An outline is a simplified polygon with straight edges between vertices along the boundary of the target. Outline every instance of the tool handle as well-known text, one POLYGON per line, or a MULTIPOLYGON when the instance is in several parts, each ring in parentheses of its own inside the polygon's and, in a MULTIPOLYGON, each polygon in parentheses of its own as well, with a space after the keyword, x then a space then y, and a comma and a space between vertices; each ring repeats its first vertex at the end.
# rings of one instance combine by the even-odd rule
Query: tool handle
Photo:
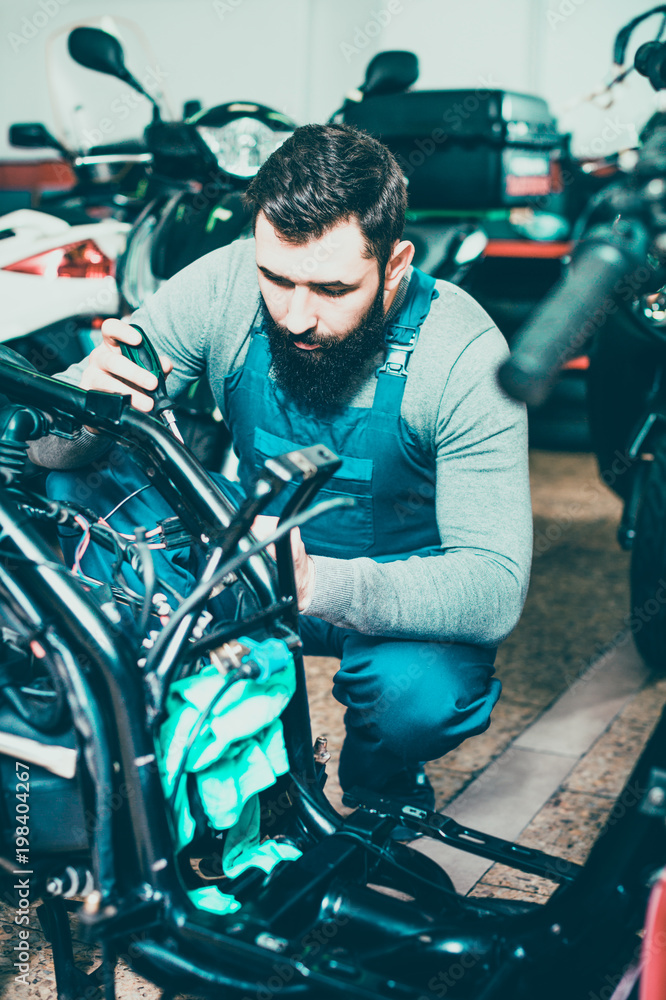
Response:
POLYGON ((129 324, 141 334, 142 339, 139 345, 131 345, 124 343, 120 343, 122 354, 138 366, 154 374, 158 381, 157 388, 151 392, 144 390, 154 401, 154 412, 160 412, 171 408, 173 404, 167 393, 165 377, 157 354, 145 331, 136 324, 129 324))

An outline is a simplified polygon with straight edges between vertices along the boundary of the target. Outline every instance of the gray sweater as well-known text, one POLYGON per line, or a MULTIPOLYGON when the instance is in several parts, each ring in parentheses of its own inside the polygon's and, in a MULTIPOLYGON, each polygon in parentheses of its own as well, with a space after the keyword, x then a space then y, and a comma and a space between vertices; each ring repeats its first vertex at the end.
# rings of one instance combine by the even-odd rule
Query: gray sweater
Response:
MULTIPOLYGON (((305 613, 370 635, 496 645, 509 634, 519 618, 528 585, 532 535, 528 474, 525 408, 508 400, 497 387, 495 372, 508 353, 504 338, 481 307, 469 295, 449 283, 437 281, 439 297, 434 300, 411 359, 401 412, 432 461, 435 472, 437 521, 442 543, 442 554, 381 563, 366 557, 341 559, 315 555, 316 577, 314 596, 305 613)), ((247 351, 250 326, 260 300, 252 239, 209 253, 173 277, 131 318, 148 333, 158 352, 171 358, 175 367, 167 382, 170 394, 174 396, 206 370, 217 403, 223 410, 223 379, 242 365, 247 351)), ((32 460, 54 468, 73 467, 93 459, 103 444, 84 430, 73 443, 48 437, 32 447, 32 460)), ((352 406, 369 407, 377 380, 371 375, 351 402, 352 406)), ((78 383, 85 361, 65 372, 65 379, 78 383)), ((400 307, 410 275, 406 276, 390 312, 400 307)))

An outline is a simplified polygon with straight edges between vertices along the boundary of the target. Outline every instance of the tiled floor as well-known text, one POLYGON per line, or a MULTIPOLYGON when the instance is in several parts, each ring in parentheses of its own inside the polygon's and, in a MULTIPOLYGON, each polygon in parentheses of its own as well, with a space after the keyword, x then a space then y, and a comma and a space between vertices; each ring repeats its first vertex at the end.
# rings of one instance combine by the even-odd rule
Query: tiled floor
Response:
MULTIPOLYGON (((500 650, 496 668, 505 688, 489 730, 428 767, 437 795, 437 806, 472 824, 579 862, 583 860, 656 721, 666 694, 666 681, 648 679, 629 642, 618 642, 625 630, 629 602, 627 577, 628 556, 617 548, 614 537, 620 504, 599 482, 590 456, 536 452, 531 456, 536 548, 531 587, 522 622, 500 650)), ((554 884, 455 852, 451 852, 446 864, 459 886, 476 894, 533 899, 546 898, 554 884)), ((342 710, 329 693, 335 660, 311 658, 307 668, 314 734, 326 733, 332 754, 327 791, 335 803, 340 803, 335 764, 344 733, 342 710)), ((32 986, 20 995, 54 1000, 55 992, 47 949, 37 940, 31 972, 32 986)), ((0 906, 0 958, 7 972, 2 1000, 19 996, 10 978, 14 929, 0 906)), ((160 994, 153 986, 122 967, 118 977, 118 1000, 138 997, 153 1000, 160 994)), ((438 858, 445 848, 435 845, 438 858)))

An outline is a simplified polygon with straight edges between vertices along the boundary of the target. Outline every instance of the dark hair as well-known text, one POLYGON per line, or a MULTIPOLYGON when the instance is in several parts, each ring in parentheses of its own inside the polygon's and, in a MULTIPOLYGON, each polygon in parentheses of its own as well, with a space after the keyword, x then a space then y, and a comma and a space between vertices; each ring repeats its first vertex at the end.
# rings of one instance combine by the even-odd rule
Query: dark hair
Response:
POLYGON ((365 241, 365 256, 376 258, 383 272, 396 242, 401 238, 404 226, 407 195, 403 174, 395 158, 385 146, 364 132, 343 124, 310 124, 297 129, 264 163, 246 191, 244 201, 253 213, 254 223, 260 210, 283 240, 299 245, 322 236, 338 223, 353 218, 357 220, 365 241))

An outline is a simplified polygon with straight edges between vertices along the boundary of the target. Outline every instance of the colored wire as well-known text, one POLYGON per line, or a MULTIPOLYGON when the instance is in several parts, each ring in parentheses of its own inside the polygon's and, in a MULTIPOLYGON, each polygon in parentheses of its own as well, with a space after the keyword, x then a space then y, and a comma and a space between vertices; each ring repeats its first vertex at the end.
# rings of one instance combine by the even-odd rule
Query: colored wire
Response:
MULTIPOLYGON (((256 542, 246 550, 228 560, 204 583, 199 583, 171 617, 169 624, 162 632, 151 651, 147 661, 147 672, 152 671, 160 657, 170 644, 180 624, 190 613, 195 612, 207 601, 211 590, 223 583, 225 577, 235 572, 250 559, 270 545, 274 544, 296 527, 300 527, 314 518, 335 508, 353 505, 353 500, 345 498, 335 498, 320 503, 280 523, 272 535, 256 542)), ((191 627, 181 637, 181 647, 189 635, 191 627)))
POLYGON ((130 549, 136 554, 130 564, 141 573, 144 593, 138 625, 140 636, 145 636, 153 603, 153 597, 156 591, 157 576, 150 548, 145 542, 139 540, 128 548, 127 554, 131 556, 130 549))
POLYGON ((153 483, 148 483, 139 488, 119 502, 102 520, 107 520, 114 514, 128 501, 143 491, 152 487, 153 483))
POLYGON ((90 532, 90 523, 81 515, 77 514, 74 519, 77 524, 81 527, 84 533, 75 550, 74 559, 72 570, 78 577, 92 583, 92 578, 87 576, 83 571, 81 567, 81 560, 89 545, 91 537, 90 532))

